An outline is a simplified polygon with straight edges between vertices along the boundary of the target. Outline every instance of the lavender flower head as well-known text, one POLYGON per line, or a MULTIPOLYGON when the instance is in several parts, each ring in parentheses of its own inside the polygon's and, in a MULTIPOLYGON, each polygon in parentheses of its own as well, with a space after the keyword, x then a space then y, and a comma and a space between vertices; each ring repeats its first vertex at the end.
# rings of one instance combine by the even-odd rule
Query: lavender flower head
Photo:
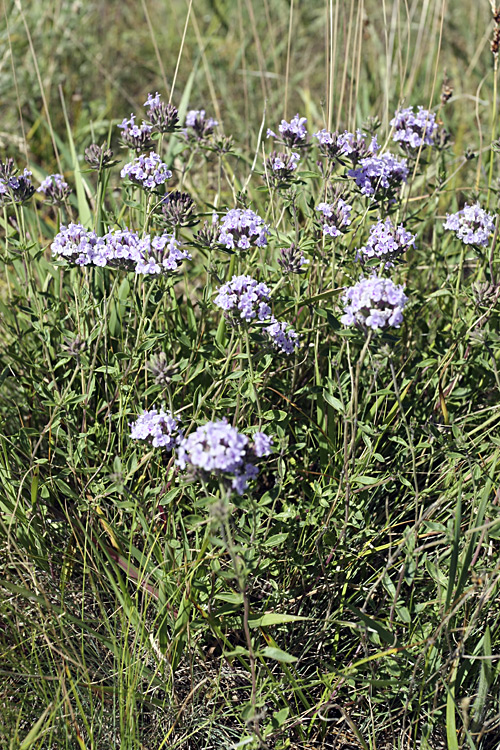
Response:
POLYGON ((376 156, 361 159, 360 164, 357 168, 348 171, 348 176, 354 179, 362 194, 369 196, 392 198, 406 180, 408 176, 407 162, 404 158, 400 160, 390 152, 385 152, 380 157, 376 156))
POLYGON ((154 96, 150 92, 144 105, 148 111, 147 116, 152 128, 157 132, 163 133, 172 132, 175 130, 179 120, 178 115, 178 111, 172 104, 163 102, 159 93, 157 91, 154 96))
POLYGON ((448 214, 444 224, 444 228, 455 232, 456 237, 462 241, 465 245, 472 245, 483 247, 488 246, 490 236, 493 232, 495 227, 495 220, 496 216, 488 213, 480 207, 479 202, 472 205, 465 204, 463 209, 454 214, 448 214))
POLYGON ((343 199, 339 198, 336 202, 330 204, 325 202, 320 203, 315 209, 322 214, 323 228, 323 234, 334 238, 340 235, 343 230, 351 224, 351 218, 352 206, 346 203, 343 199))
POLYGON ((276 138, 281 137, 282 141, 291 148, 299 146, 303 146, 307 144, 307 130, 305 126, 307 120, 304 116, 300 118, 298 114, 289 122, 283 119, 278 128, 280 136, 277 136, 275 132, 270 129, 267 130, 267 137, 272 137, 276 138))
POLYGON ((188 465, 203 476, 213 474, 221 478, 240 495, 246 490, 249 481, 255 478, 258 474, 258 469, 255 465, 255 460, 270 454, 272 439, 263 433, 256 433, 252 444, 247 436, 239 433, 237 429, 228 424, 227 419, 209 422, 199 427, 192 433, 181 441, 178 450, 177 464, 183 471, 188 465))
POLYGON ((92 170, 99 170, 113 166, 112 158, 114 153, 105 145, 100 146, 97 144, 93 143, 85 149, 84 156, 85 160, 92 170))
POLYGON ((299 334, 287 323, 277 321, 273 315, 271 318, 271 324, 265 327, 264 331, 269 338, 274 348, 284 354, 293 354, 295 350, 299 348, 300 342, 299 334))
POLYGON ((280 249, 280 255, 277 261, 285 275, 292 274, 299 274, 304 272, 303 266, 308 264, 309 262, 304 255, 303 251, 294 242, 288 247, 280 249))
POLYGON ((65 258, 74 262, 78 265, 92 265, 103 267, 121 268, 140 274, 157 275, 175 271, 183 260, 192 258, 188 252, 181 249, 178 242, 173 236, 166 233, 152 239, 148 234, 141 238, 135 233, 128 230, 111 230, 103 236, 98 236, 95 232, 86 230, 82 225, 73 223, 66 226, 62 225, 51 246, 53 256, 65 258))
POLYGON ((122 178, 126 177, 136 184, 147 190, 152 190, 159 186, 172 177, 172 173, 162 161, 160 156, 154 152, 150 152, 149 156, 140 155, 131 162, 127 163, 122 169, 120 174, 122 178))
POLYGON ((71 192, 69 185, 64 180, 63 175, 56 173, 46 177, 42 182, 36 192, 43 194, 46 201, 54 205, 59 205, 63 203, 71 192))
POLYGON ((394 261, 400 257, 409 247, 415 248, 415 236, 403 228, 403 225, 395 226, 389 217, 384 221, 380 221, 371 228, 369 237, 365 246, 361 247, 358 254, 359 258, 361 253, 368 258, 379 258, 386 261, 385 267, 391 267, 394 261))
POLYGON ((177 445, 183 436, 183 432, 179 428, 179 420, 169 411, 153 409, 143 411, 143 413, 134 423, 130 423, 131 432, 130 437, 134 440, 143 440, 148 442, 154 447, 164 448, 167 452, 173 450, 177 445))
POLYGON ((4 163, 0 162, 0 206, 8 205, 10 203, 21 204, 30 199, 35 191, 31 181, 32 172, 25 168, 21 175, 17 175, 13 159, 9 159, 4 163))
POLYGON ((205 110, 191 110, 187 113, 185 121, 184 135, 188 138, 193 138, 199 141, 206 139, 210 136, 218 125, 218 121, 210 117, 205 117, 205 110))
POLYGON ((223 244, 226 248, 231 249, 245 250, 254 245, 259 247, 263 247, 267 245, 267 236, 269 232, 268 226, 264 224, 263 219, 250 209, 230 209, 220 223, 220 231, 218 241, 223 244))
POLYGON ((168 224, 174 226, 189 226, 195 224, 198 220, 195 213, 196 205, 194 201, 188 193, 179 191, 173 191, 164 197, 161 203, 161 209, 164 221, 168 224))
POLYGON ((341 318, 341 322, 347 326, 356 325, 362 328, 369 328, 377 330, 389 327, 399 327, 403 319, 403 309, 408 299, 404 293, 403 286, 394 284, 391 279, 374 274, 367 278, 363 278, 352 287, 347 288, 343 297, 344 307, 344 314, 341 318))
POLYGON ((153 143, 152 136, 152 127, 143 121, 140 127, 135 123, 135 115, 131 114, 130 119, 124 118, 122 123, 117 126, 121 131, 121 137, 123 144, 139 153, 151 147, 153 143))
POLYGON ((176 271, 183 260, 191 259, 191 255, 187 251, 182 249, 177 239, 172 235, 165 232, 159 236, 153 237, 146 235, 141 239, 139 248, 142 256, 136 265, 135 270, 136 274, 142 274, 157 275, 176 271))
POLYGON ((368 144, 367 137, 359 128, 355 134, 347 131, 341 134, 337 132, 332 133, 323 128, 312 136, 318 140, 319 148, 322 154, 331 159, 336 159, 340 161, 344 158, 348 159, 355 165, 362 158, 368 158, 377 154, 379 147, 376 136, 372 136, 368 144))
POLYGON ((219 288, 214 304, 223 310, 225 318, 234 325, 240 325, 244 321, 248 323, 255 319, 262 321, 268 319, 271 314, 271 309, 268 303, 270 298, 270 291, 266 284, 257 281, 249 276, 233 276, 231 280, 219 288))
POLYGON ((419 106, 416 115, 413 111, 413 106, 401 109, 396 112, 394 118, 390 121, 390 125, 394 128, 393 140, 400 143, 403 148, 412 151, 426 145, 433 146, 438 129, 435 117, 435 114, 419 106))
POLYGON ((290 183, 293 179, 300 157, 299 152, 292 152, 290 155, 280 152, 273 151, 265 162, 269 182, 273 185, 285 184, 290 183))

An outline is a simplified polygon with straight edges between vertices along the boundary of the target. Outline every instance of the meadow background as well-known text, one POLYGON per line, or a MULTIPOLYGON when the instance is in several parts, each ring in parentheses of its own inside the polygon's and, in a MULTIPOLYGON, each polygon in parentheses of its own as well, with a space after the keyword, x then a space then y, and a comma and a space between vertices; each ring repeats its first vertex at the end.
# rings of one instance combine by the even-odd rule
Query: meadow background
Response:
POLYGON ((471 250, 443 231, 444 216, 476 200, 496 214, 499 188, 496 59, 490 48, 496 27, 491 4, 417 0, 156 2, 3 1, 0 28, 0 157, 32 170, 34 184, 59 171, 75 189, 66 207, 52 208, 36 197, 24 207, 1 207, 2 271, 0 282, 0 744, 6 748, 340 748, 497 748, 500 743, 498 433, 499 413, 498 254, 495 232, 484 252, 471 250), (117 124, 134 112, 140 118, 148 93, 157 91, 182 110, 205 109, 231 140, 187 152, 179 135, 162 144, 175 181, 194 198, 201 221, 233 207, 249 205, 279 230, 265 251, 238 259, 239 271, 264 279, 273 290, 275 310, 301 334, 301 349, 289 359, 273 355, 254 331, 240 347, 213 304, 214 293, 234 268, 234 256, 197 244, 190 226, 179 231, 194 256, 175 280, 137 278, 120 270, 75 268, 51 258, 50 245, 62 222, 74 220, 96 227, 117 222, 139 230, 148 227, 147 206, 118 177, 129 152, 120 147, 117 124), (371 338, 340 325, 342 290, 360 275, 353 258, 376 215, 361 199, 355 235, 331 244, 315 231, 314 206, 325 197, 325 180, 311 155, 296 196, 268 188, 262 162, 272 149, 265 132, 298 113, 308 119, 308 131, 374 127, 385 144, 394 112, 399 105, 431 107, 451 137, 445 151, 424 151, 400 202, 390 210, 417 236, 416 247, 395 271, 409 298, 402 327, 371 338), (275 442, 249 493, 222 503, 218 485, 186 480, 160 451, 132 443, 129 426, 144 409, 172 403, 189 427, 226 416, 242 431, 260 424, 275 442), (119 165, 98 176, 89 170, 82 156, 91 142, 109 142, 119 165), (278 251, 296 240, 309 259, 305 273, 283 277, 278 251))

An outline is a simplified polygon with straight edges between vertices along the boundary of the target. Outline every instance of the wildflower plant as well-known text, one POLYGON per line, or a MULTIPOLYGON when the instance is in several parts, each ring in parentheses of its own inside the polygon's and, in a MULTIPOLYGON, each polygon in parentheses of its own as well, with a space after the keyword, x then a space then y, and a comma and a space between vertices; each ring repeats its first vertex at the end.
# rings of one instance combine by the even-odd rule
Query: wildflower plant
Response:
POLYGON ((365 329, 379 330, 389 327, 398 328, 403 321, 403 311, 408 299, 403 290, 403 286, 395 284, 391 279, 374 274, 369 277, 362 278, 353 286, 346 289, 343 296, 344 312, 340 321, 347 326, 355 325, 365 329))
POLYGON ((143 121, 140 126, 135 123, 136 116, 132 113, 129 119, 125 118, 118 127, 121 131, 121 138, 123 145, 134 150, 139 153, 149 150, 153 144, 152 134, 153 130, 152 126, 143 121))
POLYGON ((201 109, 202 110, 189 110, 185 119, 185 125, 183 132, 186 138, 189 139, 200 142, 206 141, 214 132, 216 127, 219 125, 218 121, 211 117, 206 116, 205 110, 201 109))
POLYGON ((368 158, 376 155, 379 149, 376 135, 369 137, 358 129, 355 134, 348 131, 342 133, 336 132, 332 133, 323 129, 313 134, 313 137, 317 140, 320 152, 329 159, 342 163, 351 162, 354 166, 363 158, 368 158))
POLYGON ((263 321, 270 317, 271 309, 269 305, 270 295, 270 289, 265 283, 256 281, 251 276, 235 276, 228 282, 219 288, 214 304, 223 310, 225 318, 233 325, 239 325, 243 322, 249 322, 255 320, 263 321))
POLYGON ((388 151, 378 156, 362 158, 358 166, 348 171, 348 176, 353 179, 356 185, 362 194, 376 199, 393 200, 398 195, 403 184, 408 180, 408 169, 406 159, 400 159, 388 151))
POLYGON ((233 250, 248 250, 251 246, 264 247, 267 245, 267 240, 269 233, 269 228, 260 216, 250 209, 230 209, 220 221, 218 242, 228 249, 233 250))
POLYGON ((151 409, 145 411, 138 417, 136 421, 130 424, 131 431, 130 436, 132 440, 137 440, 149 442, 154 448, 161 448, 166 451, 172 451, 179 443, 183 436, 183 432, 179 427, 179 421, 170 411, 151 409))
POLYGON ((148 156, 140 155, 131 162, 125 164, 121 171, 121 178, 127 178, 133 183, 148 191, 153 191, 172 177, 172 172, 162 160, 159 154, 151 151, 148 156))
POLYGON ((45 200, 45 201, 54 205, 61 205, 68 197, 71 192, 71 188, 60 173, 55 173, 46 177, 37 189, 36 192, 41 194, 45 200))
POLYGON ((272 453, 272 438, 261 432, 255 434, 252 441, 229 424, 227 419, 207 422, 182 440, 179 445, 177 463, 181 470, 188 468, 194 473, 206 478, 212 475, 219 478, 240 496, 247 488, 249 482, 257 477, 259 471, 255 461, 272 453))
POLYGON ((404 228, 402 224, 396 227, 388 216, 384 221, 380 221, 371 227, 369 236, 367 242, 359 250, 358 257, 362 259, 379 259, 385 261, 385 268, 391 267, 409 248, 415 248, 415 236, 404 228))
POLYGON ((299 160, 301 155, 297 152, 286 153, 273 151, 265 161, 265 165, 267 178, 271 186, 287 186, 294 181, 299 160))
MULTIPOLYGON (((488 433, 497 427, 498 366, 498 254, 494 241, 494 182, 477 203, 447 216, 445 226, 461 243, 442 241, 436 209, 446 211, 457 165, 440 151, 436 170, 419 165, 415 150, 440 141, 429 112, 400 110, 391 125, 406 158, 383 151, 391 134, 368 126, 332 132, 320 128, 321 103, 309 106, 311 127, 298 113, 247 151, 200 108, 183 116, 189 90, 178 110, 158 93, 140 96, 145 109, 121 122, 121 140, 132 152, 115 165, 109 146, 89 144, 81 165, 61 148, 61 169, 76 192, 66 201, 66 183, 58 172, 42 185, 38 196, 65 201, 64 211, 48 210, 43 199, 22 205, 34 189, 29 172, 19 173, 11 159, 0 166, 2 253, 5 281, 1 288, 2 337, 0 472, 5 493, 0 509, 9 555, 30 553, 30 575, 42 560, 47 591, 33 599, 29 580, 6 578, 7 611, 20 591, 50 622, 44 633, 69 632, 70 650, 61 639, 43 660, 44 641, 14 626, 26 622, 26 609, 6 615, 5 654, 23 656, 11 674, 30 675, 34 664, 48 675, 61 648, 72 671, 65 676, 71 700, 51 699, 43 728, 56 746, 68 747, 68 735, 59 742, 58 721, 68 732, 78 725, 88 746, 127 745, 131 715, 150 746, 213 746, 284 747, 326 743, 334 726, 318 711, 349 705, 355 683, 360 734, 396 746, 401 738, 381 733, 413 713, 412 737, 421 737, 420 710, 440 728, 453 712, 451 737, 458 738, 460 715, 434 699, 460 679, 460 694, 473 696, 459 741, 478 736, 485 715, 496 721, 499 700, 474 708, 488 681, 497 604, 481 612, 484 592, 496 591, 499 565, 493 559, 498 452, 488 433), (112 731, 99 735, 84 686, 104 685, 112 700, 98 702, 99 720, 113 713, 112 731), (373 690, 373 658, 385 691, 381 720, 373 690), (466 248, 489 245, 489 256, 465 263, 466 248), (470 571, 490 576, 480 593, 470 571), (77 619, 68 603, 78 601, 77 619), (449 649, 460 633, 460 649, 449 649)), ((42 717, 50 685, 44 680, 36 693, 30 727, 42 717)), ((364 106, 352 99, 346 123, 364 106)))
POLYGON ((484 247, 488 246, 491 236, 495 228, 495 216, 489 213, 479 205, 479 202, 471 205, 465 204, 464 208, 453 214, 448 214, 443 228, 454 232, 456 237, 465 245, 470 245, 478 247, 484 247))
POLYGON ((278 128, 279 136, 271 129, 267 128, 267 138, 272 137, 281 141, 290 148, 295 148, 308 145, 308 133, 306 127, 307 119, 304 117, 300 117, 298 113, 290 122, 283 119, 278 128))
POLYGON ((390 123, 393 128, 393 140, 399 144, 406 151, 412 152, 422 147, 429 146, 433 146, 437 135, 438 127, 435 114, 419 106, 415 114, 414 109, 411 105, 410 107, 399 109, 390 123))
POLYGON ((34 195, 35 189, 31 180, 32 172, 26 168, 19 175, 14 163, 13 159, 9 159, 5 162, 0 164, 0 206, 4 206, 10 204, 22 204, 28 201, 34 195))
POLYGON ((144 105, 147 111, 147 118, 154 132, 165 133, 175 132, 179 122, 178 111, 172 104, 164 102, 157 91, 155 95, 149 94, 147 99, 144 105))
POLYGON ((316 209, 321 215, 320 219, 322 223, 323 234, 332 238, 340 236, 342 232, 345 232, 351 223, 352 206, 341 198, 332 203, 322 202, 317 205, 316 209))

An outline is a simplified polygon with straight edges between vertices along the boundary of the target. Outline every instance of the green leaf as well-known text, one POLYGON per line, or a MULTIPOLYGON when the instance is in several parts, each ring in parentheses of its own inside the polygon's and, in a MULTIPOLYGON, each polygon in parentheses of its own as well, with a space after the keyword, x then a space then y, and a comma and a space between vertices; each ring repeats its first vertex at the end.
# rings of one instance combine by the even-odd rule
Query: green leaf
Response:
POLYGON ((298 658, 278 648, 270 647, 265 647, 258 652, 258 655, 280 662, 287 663, 291 663, 296 662, 298 658))
POLYGON ((249 627, 265 627, 299 621, 307 620, 310 618, 299 616, 275 613, 268 613, 254 619, 249 619, 249 627))

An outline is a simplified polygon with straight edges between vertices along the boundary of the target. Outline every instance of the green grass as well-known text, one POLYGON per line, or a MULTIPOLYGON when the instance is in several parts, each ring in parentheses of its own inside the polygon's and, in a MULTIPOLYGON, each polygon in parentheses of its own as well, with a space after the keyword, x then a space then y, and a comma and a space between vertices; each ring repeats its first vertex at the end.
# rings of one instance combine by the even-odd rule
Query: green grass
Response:
POLYGON ((409 748, 495 750, 499 741, 500 526, 498 521, 500 349, 497 240, 480 252, 465 249, 442 225, 446 214, 475 199, 497 211, 496 90, 490 42, 494 26, 488 1, 469 8, 438 2, 234 2, 46 3, 4 2, 0 78, 2 106, 1 145, 22 169, 27 161, 37 179, 60 170, 76 189, 67 206, 52 209, 35 197, 27 206, 0 209, 2 244, 0 392, 0 746, 7 748, 176 748, 184 750, 219 748, 409 748), (452 137, 448 150, 424 152, 391 215, 417 236, 416 248, 391 272, 410 297, 401 329, 370 337, 340 324, 342 289, 361 275, 353 251, 364 243, 378 211, 357 195, 351 232, 333 243, 324 240, 313 217, 326 188, 313 154, 302 161, 303 180, 295 194, 267 187, 261 160, 272 148, 264 133, 298 112, 308 117, 308 128, 354 128, 373 116, 384 144, 393 112, 400 103, 434 107, 452 137), (202 246, 189 226, 178 233, 194 255, 174 280, 54 262, 48 248, 61 223, 79 220, 101 232, 114 223, 141 231, 159 229, 139 191, 122 185, 118 166, 97 176, 81 159, 86 145, 109 140, 119 162, 126 160, 115 126, 157 89, 183 111, 203 107, 234 140, 228 151, 184 149, 181 136, 166 136, 160 146, 174 170, 172 185, 193 195, 201 219, 247 203, 274 228, 269 247, 237 256, 202 246), (217 482, 191 480, 161 451, 131 441, 129 425, 143 409, 164 404, 179 411, 185 431, 226 415, 242 432, 259 425, 274 438, 274 449, 248 494, 228 498, 217 482), (271 352, 254 326, 246 340, 226 326, 213 302, 215 290, 235 272, 256 275, 273 289, 273 311, 301 334, 301 349, 288 359, 271 352), (280 249, 298 241, 310 261, 304 274, 285 276, 277 262, 280 249), (172 366, 168 383, 156 381, 150 361, 162 351, 172 366), (451 100, 439 107, 444 71, 454 85, 451 100))

